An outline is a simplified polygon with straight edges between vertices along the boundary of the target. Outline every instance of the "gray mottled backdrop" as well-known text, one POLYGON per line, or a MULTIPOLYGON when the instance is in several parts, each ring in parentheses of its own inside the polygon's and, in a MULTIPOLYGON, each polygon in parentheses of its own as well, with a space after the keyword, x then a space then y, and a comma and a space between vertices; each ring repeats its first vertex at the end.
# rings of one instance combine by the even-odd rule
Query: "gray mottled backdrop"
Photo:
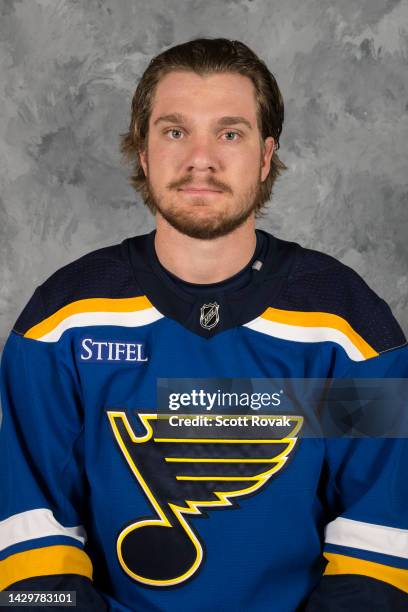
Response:
POLYGON ((286 102, 286 117, 281 146, 281 156, 289 168, 276 187, 267 217, 259 224, 280 236, 330 253, 356 269, 378 293, 388 301, 404 329, 408 332, 408 213, 407 204, 408 182, 407 153, 408 131, 408 2, 393 0, 342 0, 334 3, 321 0, 150 0, 0 0, 0 349, 15 318, 37 284, 62 265, 92 249, 117 242, 127 236, 150 230, 154 223, 127 183, 128 169, 121 164, 117 136, 127 128, 132 91, 151 57, 168 46, 199 36, 221 36, 243 40, 265 59, 278 80, 286 102))

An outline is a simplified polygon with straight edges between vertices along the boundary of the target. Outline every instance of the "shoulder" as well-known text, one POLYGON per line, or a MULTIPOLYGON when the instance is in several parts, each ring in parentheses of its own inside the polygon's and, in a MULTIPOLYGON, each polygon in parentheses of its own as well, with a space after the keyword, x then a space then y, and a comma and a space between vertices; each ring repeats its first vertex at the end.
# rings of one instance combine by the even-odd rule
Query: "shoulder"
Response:
POLYGON ((27 330, 66 306, 84 300, 95 298, 126 298, 140 295, 129 261, 127 249, 127 239, 121 243, 94 250, 62 267, 54 273, 36 289, 32 297, 18 318, 14 326, 14 331, 23 335, 27 330))
POLYGON ((373 290, 357 272, 330 255, 289 242, 292 246, 291 265, 282 291, 275 306, 288 311, 334 315, 341 326, 342 321, 380 353, 406 343, 406 338, 387 303, 373 290))

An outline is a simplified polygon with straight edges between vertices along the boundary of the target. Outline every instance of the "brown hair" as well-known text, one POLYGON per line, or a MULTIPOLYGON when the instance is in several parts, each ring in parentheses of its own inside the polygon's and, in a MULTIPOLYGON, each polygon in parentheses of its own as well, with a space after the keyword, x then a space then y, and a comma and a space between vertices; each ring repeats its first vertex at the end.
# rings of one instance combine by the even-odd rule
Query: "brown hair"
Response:
POLYGON ((249 77, 254 84, 257 103, 258 126, 263 142, 269 135, 275 139, 275 150, 272 157, 269 175, 260 186, 260 196, 256 212, 257 216, 271 196, 273 184, 283 170, 287 169, 276 153, 284 119, 284 106, 282 96, 274 77, 265 64, 252 50, 243 43, 222 38, 213 39, 207 38, 200 38, 169 48, 151 60, 138 85, 133 97, 129 130, 120 136, 120 149, 125 159, 133 163, 133 172, 130 181, 135 190, 141 193, 147 206, 155 213, 155 207, 150 198, 146 178, 139 161, 139 151, 144 150, 147 142, 149 120, 151 113, 153 99, 157 85, 161 78, 172 71, 178 70, 193 71, 201 76, 214 73, 233 72, 249 77))

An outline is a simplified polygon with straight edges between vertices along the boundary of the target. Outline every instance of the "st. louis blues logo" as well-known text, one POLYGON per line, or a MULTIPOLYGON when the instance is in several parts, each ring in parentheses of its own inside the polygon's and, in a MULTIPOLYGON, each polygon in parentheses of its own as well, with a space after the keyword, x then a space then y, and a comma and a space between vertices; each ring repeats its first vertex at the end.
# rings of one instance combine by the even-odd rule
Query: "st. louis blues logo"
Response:
POLYGON ((202 327, 208 330, 212 329, 218 324, 219 320, 219 304, 216 302, 212 302, 214 303, 202 304, 200 311, 200 323, 202 327))
POLYGON ((287 425, 283 427, 268 426, 259 428, 254 439, 254 427, 246 425, 226 426, 224 420, 232 416, 205 416, 206 419, 221 419, 216 427, 200 425, 191 426, 191 415, 187 426, 181 422, 175 428, 171 423, 172 415, 138 414, 137 429, 144 429, 141 435, 136 434, 124 411, 109 411, 108 416, 115 438, 130 468, 155 512, 154 517, 138 518, 122 528, 117 540, 117 554, 121 567, 131 578, 145 585, 164 587, 177 585, 190 578, 196 573, 203 561, 203 545, 198 535, 188 521, 189 517, 206 516, 205 512, 212 509, 238 507, 237 498, 252 495, 262 488, 285 464, 297 441, 297 436, 304 420, 298 416, 285 417, 287 425))

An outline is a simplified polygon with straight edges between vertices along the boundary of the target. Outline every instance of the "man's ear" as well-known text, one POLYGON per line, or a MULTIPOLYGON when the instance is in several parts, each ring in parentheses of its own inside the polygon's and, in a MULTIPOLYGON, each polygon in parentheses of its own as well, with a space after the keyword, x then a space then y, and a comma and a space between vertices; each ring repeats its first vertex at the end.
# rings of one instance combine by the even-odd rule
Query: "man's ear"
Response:
POLYGON ((145 175, 147 178, 147 153, 145 149, 141 149, 140 151, 139 149, 139 160, 145 175))
POLYGON ((263 182, 267 177, 270 171, 271 160, 275 147, 275 142, 273 137, 267 137, 263 142, 262 150, 261 171, 261 182, 263 182))

